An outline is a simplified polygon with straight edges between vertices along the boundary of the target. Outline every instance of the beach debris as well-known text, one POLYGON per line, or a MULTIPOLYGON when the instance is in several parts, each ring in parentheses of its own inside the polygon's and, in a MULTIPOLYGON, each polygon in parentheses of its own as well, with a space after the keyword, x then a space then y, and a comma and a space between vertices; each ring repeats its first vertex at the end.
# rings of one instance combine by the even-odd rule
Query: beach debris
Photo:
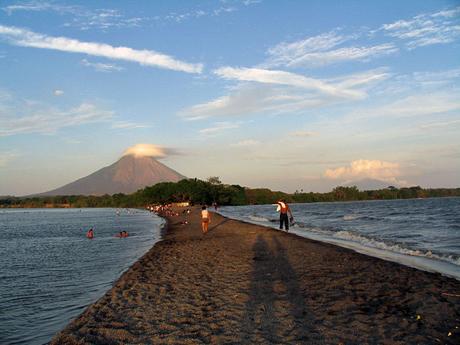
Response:
POLYGON ((441 295, 456 297, 460 297, 460 294, 456 294, 444 292, 440 294, 443 294, 441 295))
POLYGON ((452 332, 449 332, 447 336, 449 337, 452 336, 452 332))
POLYGON ((421 315, 418 315, 417 313, 416 318, 417 321, 421 320, 421 315))

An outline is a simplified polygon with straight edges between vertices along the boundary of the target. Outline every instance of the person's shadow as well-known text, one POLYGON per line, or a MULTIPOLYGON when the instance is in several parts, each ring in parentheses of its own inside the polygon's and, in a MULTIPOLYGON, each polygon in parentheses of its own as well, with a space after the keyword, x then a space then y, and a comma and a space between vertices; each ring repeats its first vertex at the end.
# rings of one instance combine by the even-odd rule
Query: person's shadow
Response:
POLYGON ((305 298, 302 293, 296 272, 289 261, 285 250, 277 238, 273 236, 272 248, 260 234, 253 247, 253 272, 248 301, 245 308, 240 343, 247 344, 260 343, 283 344, 287 343, 322 344, 322 337, 314 325, 314 319, 305 302, 305 298))

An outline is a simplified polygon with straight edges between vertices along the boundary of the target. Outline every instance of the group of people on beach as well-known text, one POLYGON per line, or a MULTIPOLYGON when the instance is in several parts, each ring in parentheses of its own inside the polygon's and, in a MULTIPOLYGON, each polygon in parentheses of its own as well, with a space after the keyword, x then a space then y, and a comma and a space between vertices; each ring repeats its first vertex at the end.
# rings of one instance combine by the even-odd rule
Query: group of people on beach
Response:
MULTIPOLYGON (((280 214, 280 223, 279 228, 283 231, 283 227, 288 232, 290 224, 294 224, 294 218, 291 210, 289 206, 284 199, 282 199, 276 202, 277 210, 280 214)), ((174 211, 171 204, 164 205, 159 205, 148 207, 149 210, 158 214, 169 216, 179 216, 179 212, 174 211)), ((209 225, 211 222, 211 214, 208 209, 206 205, 201 206, 201 226, 203 234, 207 234, 209 230, 209 225)), ((186 209, 182 212, 184 216, 185 214, 185 219, 180 223, 184 225, 189 224, 188 220, 188 216, 191 212, 190 209, 186 209)), ((217 203, 213 203, 214 208, 217 212, 217 203)))

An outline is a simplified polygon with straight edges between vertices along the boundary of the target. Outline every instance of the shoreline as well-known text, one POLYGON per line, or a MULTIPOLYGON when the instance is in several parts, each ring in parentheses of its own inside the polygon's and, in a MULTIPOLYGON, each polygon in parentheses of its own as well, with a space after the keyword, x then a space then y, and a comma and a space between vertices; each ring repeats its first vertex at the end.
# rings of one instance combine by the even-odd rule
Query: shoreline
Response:
POLYGON ((414 343, 437 344, 454 344, 460 340, 460 295, 460 282, 437 273, 430 273, 373 257, 331 244, 320 242, 258 225, 234 220, 215 214, 208 234, 201 235, 198 208, 193 208, 189 225, 180 225, 183 216, 166 218, 165 236, 124 273, 104 296, 88 308, 52 339, 51 344, 139 344, 252 343, 292 343, 321 344, 356 343, 401 344, 414 343))
MULTIPOLYGON (((290 228, 289 234, 313 241, 330 244, 342 248, 352 250, 353 252, 380 259, 427 272, 432 273, 437 273, 450 278, 460 281, 460 268, 452 262, 425 256, 410 255, 391 251, 382 248, 366 246, 358 242, 348 241, 339 238, 329 237, 306 231, 303 232, 294 226, 290 228)), ((279 229, 275 226, 271 226, 264 224, 239 219, 218 213, 223 217, 248 224, 257 225, 275 230, 279 229)))

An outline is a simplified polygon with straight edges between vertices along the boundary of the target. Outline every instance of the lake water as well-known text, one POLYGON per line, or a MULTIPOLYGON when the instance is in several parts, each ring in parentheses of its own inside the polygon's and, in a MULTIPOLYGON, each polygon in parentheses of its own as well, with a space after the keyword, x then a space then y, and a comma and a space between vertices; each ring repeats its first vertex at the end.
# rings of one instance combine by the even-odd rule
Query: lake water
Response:
POLYGON ((94 302, 110 289, 117 278, 160 239, 164 220, 146 211, 130 209, 8 209, 0 211, 0 254, 3 262, 0 268, 0 344, 43 344, 47 342, 73 318, 80 314, 88 305, 94 302), (95 237, 91 241, 84 236, 90 227, 94 228, 95 237), (129 238, 118 238, 114 236, 123 229, 129 232, 129 238))
MULTIPOLYGON (((460 279, 460 198, 434 198, 426 199, 321 203, 290 204, 296 223, 289 231, 304 237, 331 243, 352 249, 359 252, 425 270, 437 272, 460 279)), ((258 205, 254 206, 222 207, 219 212, 228 217, 252 223, 279 228, 279 216, 274 205, 258 205)))

